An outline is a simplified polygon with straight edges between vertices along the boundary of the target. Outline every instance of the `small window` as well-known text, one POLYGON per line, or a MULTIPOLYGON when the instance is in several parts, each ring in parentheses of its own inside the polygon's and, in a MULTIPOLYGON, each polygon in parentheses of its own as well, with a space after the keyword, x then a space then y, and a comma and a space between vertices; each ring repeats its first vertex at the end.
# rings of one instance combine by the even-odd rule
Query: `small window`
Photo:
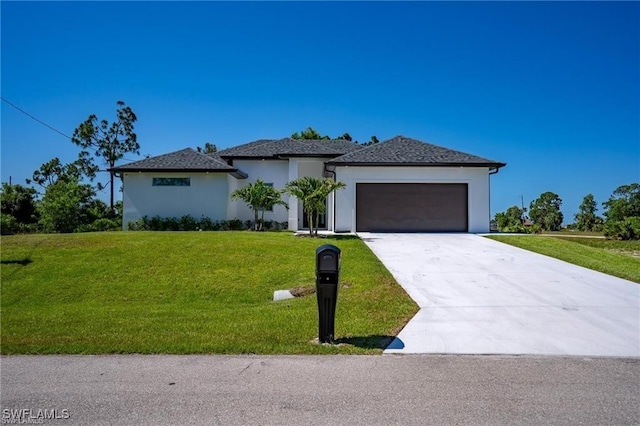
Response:
POLYGON ((152 186, 190 186, 190 178, 174 178, 161 177, 157 178, 152 178, 152 186))

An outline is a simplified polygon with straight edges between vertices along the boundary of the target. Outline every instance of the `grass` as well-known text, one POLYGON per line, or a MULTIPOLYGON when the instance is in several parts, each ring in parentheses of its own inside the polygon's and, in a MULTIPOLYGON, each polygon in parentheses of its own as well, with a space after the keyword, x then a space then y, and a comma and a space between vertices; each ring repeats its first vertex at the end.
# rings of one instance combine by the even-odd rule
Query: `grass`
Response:
POLYGON ((208 353, 241 354, 294 354, 379 353, 418 308, 366 246, 356 237, 322 239, 298 238, 289 233, 239 232, 129 232, 50 235, 29 235, 2 237, 0 324, 1 354, 208 353), (315 285, 315 248, 324 243, 334 244, 342 249, 342 270, 336 317, 336 337, 344 344, 328 346, 310 343, 317 335, 317 305, 314 295, 272 303, 274 290, 315 285))
POLYGON ((581 266, 632 281, 640 283, 640 241, 622 241, 599 239, 587 237, 583 238, 578 237, 534 236, 530 235, 524 236, 499 236, 495 235, 488 238, 518 247, 553 257, 581 266))

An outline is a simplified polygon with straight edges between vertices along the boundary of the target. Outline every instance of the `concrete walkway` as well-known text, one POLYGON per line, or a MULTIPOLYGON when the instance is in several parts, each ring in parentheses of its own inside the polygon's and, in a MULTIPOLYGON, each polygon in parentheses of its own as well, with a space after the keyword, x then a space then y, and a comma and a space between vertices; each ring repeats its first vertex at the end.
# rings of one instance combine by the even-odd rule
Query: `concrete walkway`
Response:
POLYGON ((417 315, 408 323, 385 353, 513 354, 640 357, 640 285, 475 235, 467 234, 386 234, 358 233, 421 308, 417 315))

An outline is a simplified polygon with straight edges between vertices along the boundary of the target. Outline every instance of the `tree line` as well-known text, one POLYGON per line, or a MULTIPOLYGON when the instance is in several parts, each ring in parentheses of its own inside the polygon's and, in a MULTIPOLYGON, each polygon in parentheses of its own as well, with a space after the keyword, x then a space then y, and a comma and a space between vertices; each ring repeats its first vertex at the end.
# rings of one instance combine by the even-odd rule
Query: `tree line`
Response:
MULTIPOLYGON (((590 232, 603 232, 606 237, 615 239, 626 240, 640 239, 640 184, 636 183, 622 185, 615 189, 607 201, 601 203, 604 209, 603 218, 597 214, 598 204, 592 194, 587 194, 578 208, 578 212, 574 216, 574 222, 566 226, 567 229, 590 232)), ((547 191, 531 202, 529 208, 514 206, 510 207, 504 212, 495 213, 494 222, 500 232, 534 233, 544 231, 557 231, 561 230, 564 217, 560 210, 562 201, 558 194, 547 191)))
POLYGON ((0 229, 3 235, 21 232, 66 232, 103 231, 121 228, 122 212, 122 202, 115 202, 115 173, 106 171, 111 168, 128 153, 139 154, 139 146, 134 128, 137 118, 133 110, 122 101, 117 101, 116 120, 109 122, 92 114, 74 130, 71 142, 80 148, 77 159, 70 163, 65 164, 57 157, 46 162, 33 172, 32 178, 26 180, 26 185, 3 183, 0 192, 1 208, 0 229), (109 187, 109 205, 97 198, 97 192, 109 187), (99 173, 110 173, 106 183, 96 182, 99 173), (29 185, 36 184, 37 189, 29 185))

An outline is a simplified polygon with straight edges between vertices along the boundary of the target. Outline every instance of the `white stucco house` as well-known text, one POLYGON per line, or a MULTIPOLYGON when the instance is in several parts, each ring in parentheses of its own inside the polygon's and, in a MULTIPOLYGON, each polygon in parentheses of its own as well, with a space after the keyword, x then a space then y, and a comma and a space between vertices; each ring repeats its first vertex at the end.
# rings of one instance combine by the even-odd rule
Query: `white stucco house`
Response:
MULTIPOLYGON (((288 138, 276 140, 259 140, 210 154, 204 154, 189 148, 112 168, 123 179, 123 226, 144 216, 178 217, 189 215, 198 218, 205 216, 215 220, 253 220, 253 214, 243 201, 229 198, 233 191, 259 178, 281 190, 287 182, 304 176, 331 177, 346 184, 346 188, 333 193, 327 201, 327 213, 319 227, 336 232, 377 231, 382 232, 488 232, 490 220, 490 177, 506 164, 401 136, 366 147, 343 140, 297 140, 288 138)), ((276 206, 264 219, 287 223, 290 230, 299 230, 307 227, 301 204, 295 197, 284 196, 290 207, 276 206)))

